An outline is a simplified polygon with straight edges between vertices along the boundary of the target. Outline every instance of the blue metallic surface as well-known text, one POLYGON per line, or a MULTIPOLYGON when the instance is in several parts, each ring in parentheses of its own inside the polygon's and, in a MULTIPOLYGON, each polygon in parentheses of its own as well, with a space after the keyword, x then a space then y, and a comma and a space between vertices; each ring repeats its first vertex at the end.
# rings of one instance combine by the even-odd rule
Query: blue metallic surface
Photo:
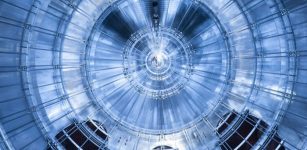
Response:
POLYGON ((79 123, 91 119, 101 122, 109 137, 107 147, 112 150, 151 149, 166 147, 182 150, 220 149, 220 141, 225 140, 217 132, 217 128, 229 113, 234 111, 243 114, 247 112, 269 124, 268 128, 252 149, 258 149, 265 145, 266 139, 272 138, 271 132, 278 132, 286 149, 306 149, 307 145, 307 91, 307 59, 306 55, 307 31, 307 0, 129 0, 0 0, 0 149, 43 149, 49 146, 59 149, 64 149, 54 136, 72 123, 79 123))

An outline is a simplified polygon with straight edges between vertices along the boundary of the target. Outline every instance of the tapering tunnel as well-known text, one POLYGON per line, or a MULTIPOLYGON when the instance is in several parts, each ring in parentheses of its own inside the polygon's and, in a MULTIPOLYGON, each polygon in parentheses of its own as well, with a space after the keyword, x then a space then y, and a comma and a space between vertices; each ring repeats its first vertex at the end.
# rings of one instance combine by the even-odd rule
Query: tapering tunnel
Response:
POLYGON ((216 150, 306 150, 307 142, 307 0, 302 0, 0 0, 0 149, 7 150, 79 150, 216 150))

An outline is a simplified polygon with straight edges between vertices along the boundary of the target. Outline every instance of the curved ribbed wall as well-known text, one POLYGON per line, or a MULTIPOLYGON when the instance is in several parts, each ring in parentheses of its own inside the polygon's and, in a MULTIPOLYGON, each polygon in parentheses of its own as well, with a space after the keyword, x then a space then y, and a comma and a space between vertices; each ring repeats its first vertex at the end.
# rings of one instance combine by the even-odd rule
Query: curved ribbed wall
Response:
POLYGON ((209 149, 306 149, 307 145, 307 100, 307 59, 306 55, 307 31, 307 0, 83 0, 0 0, 0 149, 75 149, 73 148, 122 150, 157 149, 196 150, 209 149))

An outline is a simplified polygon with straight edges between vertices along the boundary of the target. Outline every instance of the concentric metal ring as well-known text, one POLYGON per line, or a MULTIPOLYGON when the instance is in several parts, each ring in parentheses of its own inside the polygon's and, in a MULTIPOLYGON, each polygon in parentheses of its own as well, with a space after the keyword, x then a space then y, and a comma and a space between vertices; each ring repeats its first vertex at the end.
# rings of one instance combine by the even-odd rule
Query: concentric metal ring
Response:
POLYGON ((180 90, 184 88, 185 84, 189 81, 193 66, 192 63, 192 57, 191 44, 184 40, 184 39, 180 32, 167 28, 161 28, 158 30, 147 29, 139 31, 132 35, 130 39, 129 39, 123 52, 123 64, 124 70, 123 72, 126 78, 130 81, 131 85, 140 93, 144 94, 145 93, 155 99, 164 99, 174 95, 180 92, 180 90))
MULTIPOLYGON (((133 130, 148 133, 158 133, 163 130, 166 133, 173 133, 192 126, 197 122, 214 110, 224 96, 228 88, 227 83, 227 74, 229 73, 230 63, 229 52, 227 49, 227 42, 224 36, 224 30, 220 23, 210 11, 206 7, 195 1, 186 1, 182 3, 180 7, 188 16, 193 14, 194 11, 198 11, 193 18, 186 17, 187 20, 183 20, 185 14, 177 13, 176 15, 166 14, 159 25, 155 27, 151 25, 150 11, 144 10, 144 18, 136 19, 129 9, 122 9, 129 7, 125 1, 120 1, 115 7, 111 7, 100 19, 96 24, 94 33, 92 34, 94 39, 87 54, 87 68, 88 80, 91 88, 91 92, 95 98, 97 103, 102 109, 107 114, 116 121, 120 122, 123 126, 133 130), (118 22, 128 23, 127 26, 118 22), (170 15, 174 18, 170 17, 164 18, 170 15), (129 22, 132 20, 136 22, 129 22)), ((135 5, 143 5, 143 1, 137 1, 135 5)))

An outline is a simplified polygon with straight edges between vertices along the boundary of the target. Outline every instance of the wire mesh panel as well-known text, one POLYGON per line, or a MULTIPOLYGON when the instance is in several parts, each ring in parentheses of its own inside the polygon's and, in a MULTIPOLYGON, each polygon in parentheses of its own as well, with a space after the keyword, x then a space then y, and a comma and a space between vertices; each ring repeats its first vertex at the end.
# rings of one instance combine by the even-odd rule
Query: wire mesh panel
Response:
POLYGON ((106 147, 108 139, 108 136, 105 130, 99 122, 91 120, 81 123, 74 123, 70 125, 63 130, 56 134, 55 138, 56 138, 58 142, 63 148, 68 149, 83 149, 88 150, 109 149, 106 147))

